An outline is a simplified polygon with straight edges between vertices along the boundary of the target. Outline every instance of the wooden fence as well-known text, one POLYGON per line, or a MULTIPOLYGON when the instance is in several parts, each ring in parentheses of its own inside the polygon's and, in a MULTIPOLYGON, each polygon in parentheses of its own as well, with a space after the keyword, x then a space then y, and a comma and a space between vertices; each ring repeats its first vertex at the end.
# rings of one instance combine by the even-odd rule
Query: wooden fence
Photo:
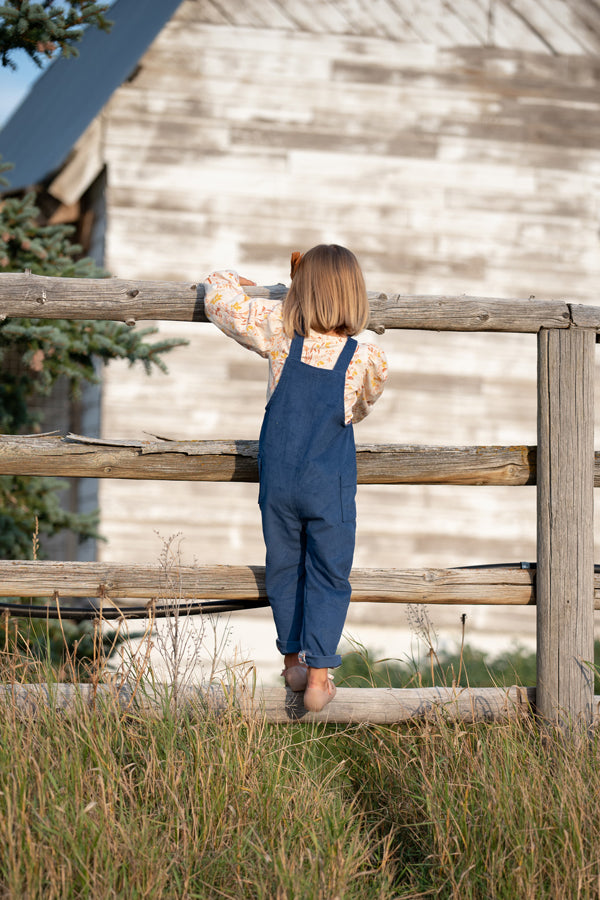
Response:
MULTIPOLYGON (((537 604, 537 689, 432 689, 428 691, 342 690, 324 713, 304 717, 341 721, 399 721, 442 708, 447 715, 469 720, 521 715, 534 705, 538 714, 552 722, 589 724, 598 717, 599 698, 593 697, 593 613, 600 600, 600 578, 594 576, 593 487, 600 484, 600 461, 593 446, 595 342, 600 326, 600 308, 549 300, 370 294, 370 329, 380 334, 388 328, 458 331, 524 332, 538 335, 538 447, 415 447, 399 445, 359 445, 357 455, 359 483, 468 484, 537 485, 537 562, 529 567, 404 570, 365 569, 352 571, 353 600, 421 603, 537 604)), ((143 479, 257 481, 256 443, 247 441, 195 442, 95 440, 72 436, 0 436, 0 473, 143 479)), ((205 321, 201 284, 40 277, 29 274, 0 274, 0 316, 117 320, 132 325, 141 320, 205 321)), ((159 567, 83 563, 0 561, 0 596, 98 597, 105 607, 120 599, 165 596, 159 567)), ((261 567, 185 566, 176 575, 180 599, 265 600, 261 567)), ((282 689, 267 689, 251 698, 274 722, 304 716, 303 708, 282 689)), ((282 298, 285 286, 248 288, 252 295, 282 298)))

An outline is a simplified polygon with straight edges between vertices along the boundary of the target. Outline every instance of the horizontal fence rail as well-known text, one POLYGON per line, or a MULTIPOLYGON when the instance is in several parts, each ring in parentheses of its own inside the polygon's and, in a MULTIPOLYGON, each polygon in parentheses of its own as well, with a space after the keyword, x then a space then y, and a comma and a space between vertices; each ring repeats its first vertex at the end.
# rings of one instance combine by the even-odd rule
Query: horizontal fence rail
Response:
MULTIPOLYGON (((0 474, 62 476, 147 480, 165 480, 258 483, 258 442, 241 440, 206 441, 132 440, 97 439, 70 434, 64 437, 46 434, 24 436, 0 435, 0 474)), ((537 447, 531 445, 511 446, 462 446, 456 447, 389 444, 357 445, 358 484, 432 484, 522 486, 536 484, 537 447)), ((600 487, 600 452, 596 452, 594 462, 594 487, 600 487)))
MULTIPOLYGON (((49 435, 22 436, 0 435, 0 474, 71 476, 105 478, 224 482, 258 482, 258 442, 241 440, 213 441, 121 440, 94 439, 70 434, 65 437, 49 435)), ((494 446, 444 447, 373 444, 357 446, 358 483, 370 484, 533 485, 536 479, 536 448, 531 446, 494 446)), ((596 460, 596 483, 600 487, 600 453, 596 460)))
MULTIPOLYGON (((90 562, 61 562, 9 560, 0 562, 0 597, 78 597, 97 598, 106 601, 134 600, 154 598, 158 601, 218 600, 247 601, 267 600, 264 582, 264 566, 180 566, 170 573, 159 566, 90 562)), ((357 602, 498 605, 535 605, 535 569, 515 564, 507 566, 456 568, 392 569, 362 568, 352 569, 352 601, 357 602)), ((594 575, 595 606, 600 609, 600 572, 594 575)))
MULTIPOLYGON (((273 724, 284 724, 292 722, 326 722, 332 724, 357 724, 388 725, 417 720, 456 722, 467 724, 479 722, 507 722, 531 717, 536 709, 536 688, 520 686, 478 688, 468 687, 394 688, 338 688, 334 702, 316 714, 308 711, 303 707, 302 696, 280 687, 268 687, 252 690, 239 681, 234 689, 218 684, 203 686, 181 686, 178 691, 178 705, 217 716, 236 710, 245 718, 260 717, 273 724)), ((76 684, 72 683, 0 685, 0 706, 5 703, 25 717, 35 717, 49 707, 76 716, 84 710, 100 707, 151 712, 159 712, 168 707, 171 701, 168 688, 162 691, 158 684, 149 692, 125 682, 112 684, 76 684)), ((591 725, 600 725, 600 694, 593 697, 591 725)))
MULTIPOLYGON (((481 722, 506 722, 532 717, 536 708, 536 688, 519 686, 478 688, 468 687, 395 688, 338 688, 334 702, 318 713, 307 712, 302 702, 302 696, 280 687, 266 687, 250 691, 239 681, 234 688, 217 684, 202 686, 181 686, 178 692, 178 704, 217 716, 235 709, 245 718, 260 717, 274 724, 285 724, 291 722, 327 722, 331 724, 350 724, 393 725, 416 720, 470 723, 481 722)), ((168 687, 163 691, 158 683, 151 693, 125 682, 121 684, 22 684, 0 685, 0 704, 5 703, 25 717, 35 717, 51 707, 74 717, 86 709, 102 707, 151 712, 159 712, 168 707, 171 700, 168 687)), ((600 694, 593 697, 592 725, 600 725, 600 694)))
MULTIPOLYGON (((26 317, 116 320, 131 325, 144 320, 205 321, 203 284, 187 282, 160 282, 116 279, 61 278, 21 273, 0 273, 0 317, 26 317)), ((368 329, 381 334, 388 328, 446 331, 475 331, 537 333, 543 328, 581 327, 600 331, 600 308, 550 299, 506 299, 460 296, 420 296, 369 292, 371 314, 368 329)), ((283 299, 287 290, 284 284, 246 288, 246 292, 252 296, 283 299)))
MULTIPOLYGON (((61 562, 9 560, 0 562, 0 596, 43 597, 85 597, 118 600, 122 598, 180 600, 202 599, 253 600, 266 599, 263 566, 178 566, 170 572, 157 565, 134 565, 97 562, 61 562)), ((351 576, 353 601, 374 602, 503 604, 525 605, 534 603, 534 570, 517 565, 513 567, 437 569, 353 569, 351 576)))
MULTIPOLYGON (((441 687, 423 688, 338 688, 335 701, 318 713, 310 713, 303 707, 302 696, 280 687, 251 690, 238 681, 234 689, 219 685, 179 687, 178 704, 218 715, 235 709, 245 717, 264 717, 269 723, 282 724, 297 721, 308 722, 394 724, 416 719, 474 722, 502 722, 530 716, 535 702, 535 689, 520 686, 481 688, 441 687)), ((169 705, 169 694, 157 685, 152 693, 133 688, 126 682, 121 685, 91 684, 28 684, 0 685, 0 706, 5 701, 25 715, 32 716, 49 707, 74 715, 86 708, 93 708, 99 705, 116 706, 120 709, 159 711, 169 705)), ((600 697, 596 697, 596 709, 600 706, 600 697)))

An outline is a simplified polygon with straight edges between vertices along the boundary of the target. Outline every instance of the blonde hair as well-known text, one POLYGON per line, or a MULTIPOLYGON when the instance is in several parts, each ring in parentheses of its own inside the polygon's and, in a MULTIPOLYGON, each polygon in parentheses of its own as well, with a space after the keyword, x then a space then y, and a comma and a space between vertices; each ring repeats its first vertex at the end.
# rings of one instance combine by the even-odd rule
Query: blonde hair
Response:
POLYGON ((287 337, 293 337, 295 333, 307 337, 311 329, 322 333, 335 332, 341 335, 355 335, 366 327, 370 313, 369 304, 363 275, 355 255, 347 249, 336 244, 326 245, 322 244, 316 246, 294 261, 292 282, 283 305, 283 325, 287 337))

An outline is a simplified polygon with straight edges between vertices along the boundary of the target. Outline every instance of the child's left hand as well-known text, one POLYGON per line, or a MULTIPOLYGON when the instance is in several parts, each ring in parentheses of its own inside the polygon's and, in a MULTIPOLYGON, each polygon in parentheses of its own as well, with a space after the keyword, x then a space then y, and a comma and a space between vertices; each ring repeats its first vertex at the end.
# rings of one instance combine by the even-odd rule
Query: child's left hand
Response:
POLYGON ((245 286, 255 286, 257 282, 250 280, 243 277, 239 277, 239 281, 240 285, 245 286))

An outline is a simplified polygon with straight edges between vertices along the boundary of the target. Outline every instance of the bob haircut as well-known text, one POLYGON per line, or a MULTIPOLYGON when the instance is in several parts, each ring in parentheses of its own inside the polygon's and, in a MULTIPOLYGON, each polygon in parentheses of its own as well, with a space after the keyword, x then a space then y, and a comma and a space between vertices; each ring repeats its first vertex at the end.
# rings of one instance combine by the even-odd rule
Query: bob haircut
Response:
POLYGON ((351 251, 337 244, 326 245, 322 244, 316 246, 301 256, 295 266, 291 285, 283 305, 283 324, 286 335, 292 339, 295 333, 307 337, 311 329, 321 333, 335 332, 341 336, 355 335, 364 329, 369 319, 370 311, 364 279, 358 261, 351 251))

